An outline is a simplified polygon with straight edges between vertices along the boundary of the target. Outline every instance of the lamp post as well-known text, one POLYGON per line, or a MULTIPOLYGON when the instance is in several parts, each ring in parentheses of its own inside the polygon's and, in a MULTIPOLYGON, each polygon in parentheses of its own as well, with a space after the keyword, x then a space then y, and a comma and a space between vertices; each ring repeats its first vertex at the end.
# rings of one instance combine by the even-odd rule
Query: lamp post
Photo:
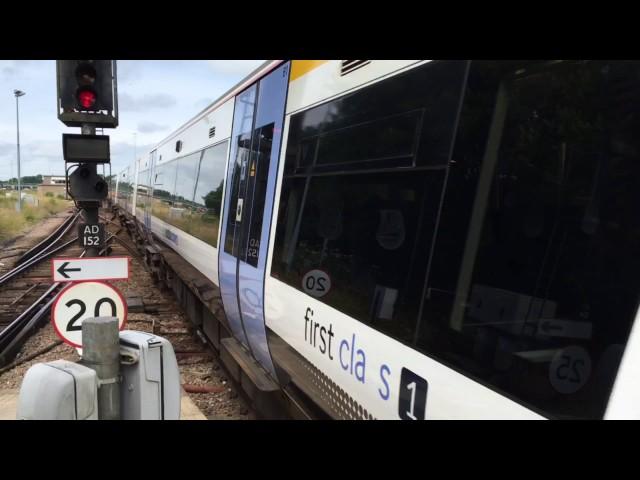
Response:
POLYGON ((18 177, 18 211, 21 211, 21 182, 20 159, 20 154, 19 131, 19 103, 18 101, 19 97, 25 95, 25 92, 15 89, 14 94, 16 98, 16 108, 17 130, 17 155, 18 177))

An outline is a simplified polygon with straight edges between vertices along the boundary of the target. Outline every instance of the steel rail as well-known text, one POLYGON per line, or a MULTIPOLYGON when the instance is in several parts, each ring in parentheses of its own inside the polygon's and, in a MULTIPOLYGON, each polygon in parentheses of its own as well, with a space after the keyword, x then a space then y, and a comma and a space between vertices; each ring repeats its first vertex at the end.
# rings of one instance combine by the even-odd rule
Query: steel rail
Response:
MULTIPOLYGON (((55 282, 34 302, 12 322, 6 328, 0 332, 0 366, 6 365, 11 360, 17 348, 21 346, 24 338, 40 320, 42 317, 48 313, 53 303, 60 292, 55 291, 65 282, 55 282), (39 306, 42 307, 31 315, 29 314, 39 306), (47 300, 54 292, 55 294, 51 298, 47 300)), ((85 257, 86 250, 81 253, 80 258, 85 257)), ((74 242, 77 238, 72 240, 74 242)))
POLYGON ((76 213, 71 215, 48 236, 21 256, 18 261, 19 264, 24 263, 59 240, 68 230, 73 223, 79 218, 81 212, 77 211, 76 213), (60 232, 60 235, 55 238, 60 232))
POLYGON ((35 257, 28 261, 16 267, 1 277, 0 278, 0 287, 6 283, 27 269, 40 262, 45 259, 51 255, 68 246, 72 243, 77 241, 78 237, 77 236, 52 250, 47 250, 42 252, 35 257))

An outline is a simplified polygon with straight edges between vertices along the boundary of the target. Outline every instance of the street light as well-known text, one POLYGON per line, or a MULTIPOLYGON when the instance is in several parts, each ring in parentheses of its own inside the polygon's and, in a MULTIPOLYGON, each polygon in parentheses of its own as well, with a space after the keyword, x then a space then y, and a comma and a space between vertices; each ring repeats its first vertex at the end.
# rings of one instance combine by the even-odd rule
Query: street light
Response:
POLYGON ((19 106, 18 98, 26 94, 25 92, 15 89, 14 94, 16 98, 16 108, 17 130, 17 154, 18 176, 18 211, 21 212, 21 182, 20 159, 20 154, 19 131, 19 106))

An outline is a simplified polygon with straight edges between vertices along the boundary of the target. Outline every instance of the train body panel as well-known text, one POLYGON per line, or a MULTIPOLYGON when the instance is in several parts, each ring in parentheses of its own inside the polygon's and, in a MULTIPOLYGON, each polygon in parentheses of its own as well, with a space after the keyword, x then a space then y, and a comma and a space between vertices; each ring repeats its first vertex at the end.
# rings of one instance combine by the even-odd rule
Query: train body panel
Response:
POLYGON ((332 98, 362 87, 370 82, 379 80, 418 63, 418 60, 353 61, 331 60, 324 61, 304 60, 293 60, 292 65, 292 71, 286 113, 289 114, 299 110, 328 100, 332 98))
POLYGON ((315 384, 315 389, 308 389, 308 394, 326 397, 332 408, 331 414, 337 418, 354 419, 409 419, 411 415, 421 419, 538 419, 543 417, 526 408, 380 332, 373 329, 309 296, 300 295, 299 291, 271 277, 267 277, 265 302, 267 325, 280 339, 271 339, 271 349, 276 363, 285 365, 292 362, 308 363, 304 368, 304 383, 315 384), (411 382, 416 382, 414 403, 403 401, 404 391, 411 382), (297 358, 296 353, 307 361, 297 358))
POLYGON ((204 260, 211 258, 217 254, 215 249, 205 242, 182 231, 154 216, 150 216, 150 229, 155 235, 168 245, 202 273, 210 280, 217 285, 218 283, 218 274, 217 263, 204 260))
POLYGON ((633 210, 640 173, 634 119, 640 106, 639 62, 427 61, 342 61, 270 62, 156 147, 157 162, 147 169, 135 163, 116 177, 116 203, 133 213, 159 237, 219 286, 233 335, 281 386, 293 385, 333 418, 637 418, 639 334, 634 326, 640 280, 635 276, 639 227, 633 210), (256 198, 252 175, 261 174, 260 141, 260 83, 288 74, 286 109, 270 118, 274 128, 264 189, 256 198), (140 184, 146 170, 151 185, 140 184))
POLYGON ((225 102, 193 123, 189 128, 182 131, 178 134, 171 135, 156 148, 159 160, 157 165, 169 162, 177 158, 194 153, 228 138, 231 136, 234 103, 233 98, 225 102), (180 142, 179 151, 176 151, 178 141, 180 142))

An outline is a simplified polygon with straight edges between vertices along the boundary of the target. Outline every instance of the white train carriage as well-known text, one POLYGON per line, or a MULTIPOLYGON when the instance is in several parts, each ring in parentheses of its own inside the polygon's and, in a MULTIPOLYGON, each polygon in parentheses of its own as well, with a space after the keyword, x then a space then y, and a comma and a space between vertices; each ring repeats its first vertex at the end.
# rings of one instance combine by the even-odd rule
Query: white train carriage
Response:
POLYGON ((273 61, 267 63, 117 176, 114 200, 219 287, 232 336, 280 387, 293 387, 332 418, 450 419, 473 418, 640 418, 640 335, 634 332, 640 282, 640 137, 640 61, 415 61, 339 60, 335 61, 273 61))

